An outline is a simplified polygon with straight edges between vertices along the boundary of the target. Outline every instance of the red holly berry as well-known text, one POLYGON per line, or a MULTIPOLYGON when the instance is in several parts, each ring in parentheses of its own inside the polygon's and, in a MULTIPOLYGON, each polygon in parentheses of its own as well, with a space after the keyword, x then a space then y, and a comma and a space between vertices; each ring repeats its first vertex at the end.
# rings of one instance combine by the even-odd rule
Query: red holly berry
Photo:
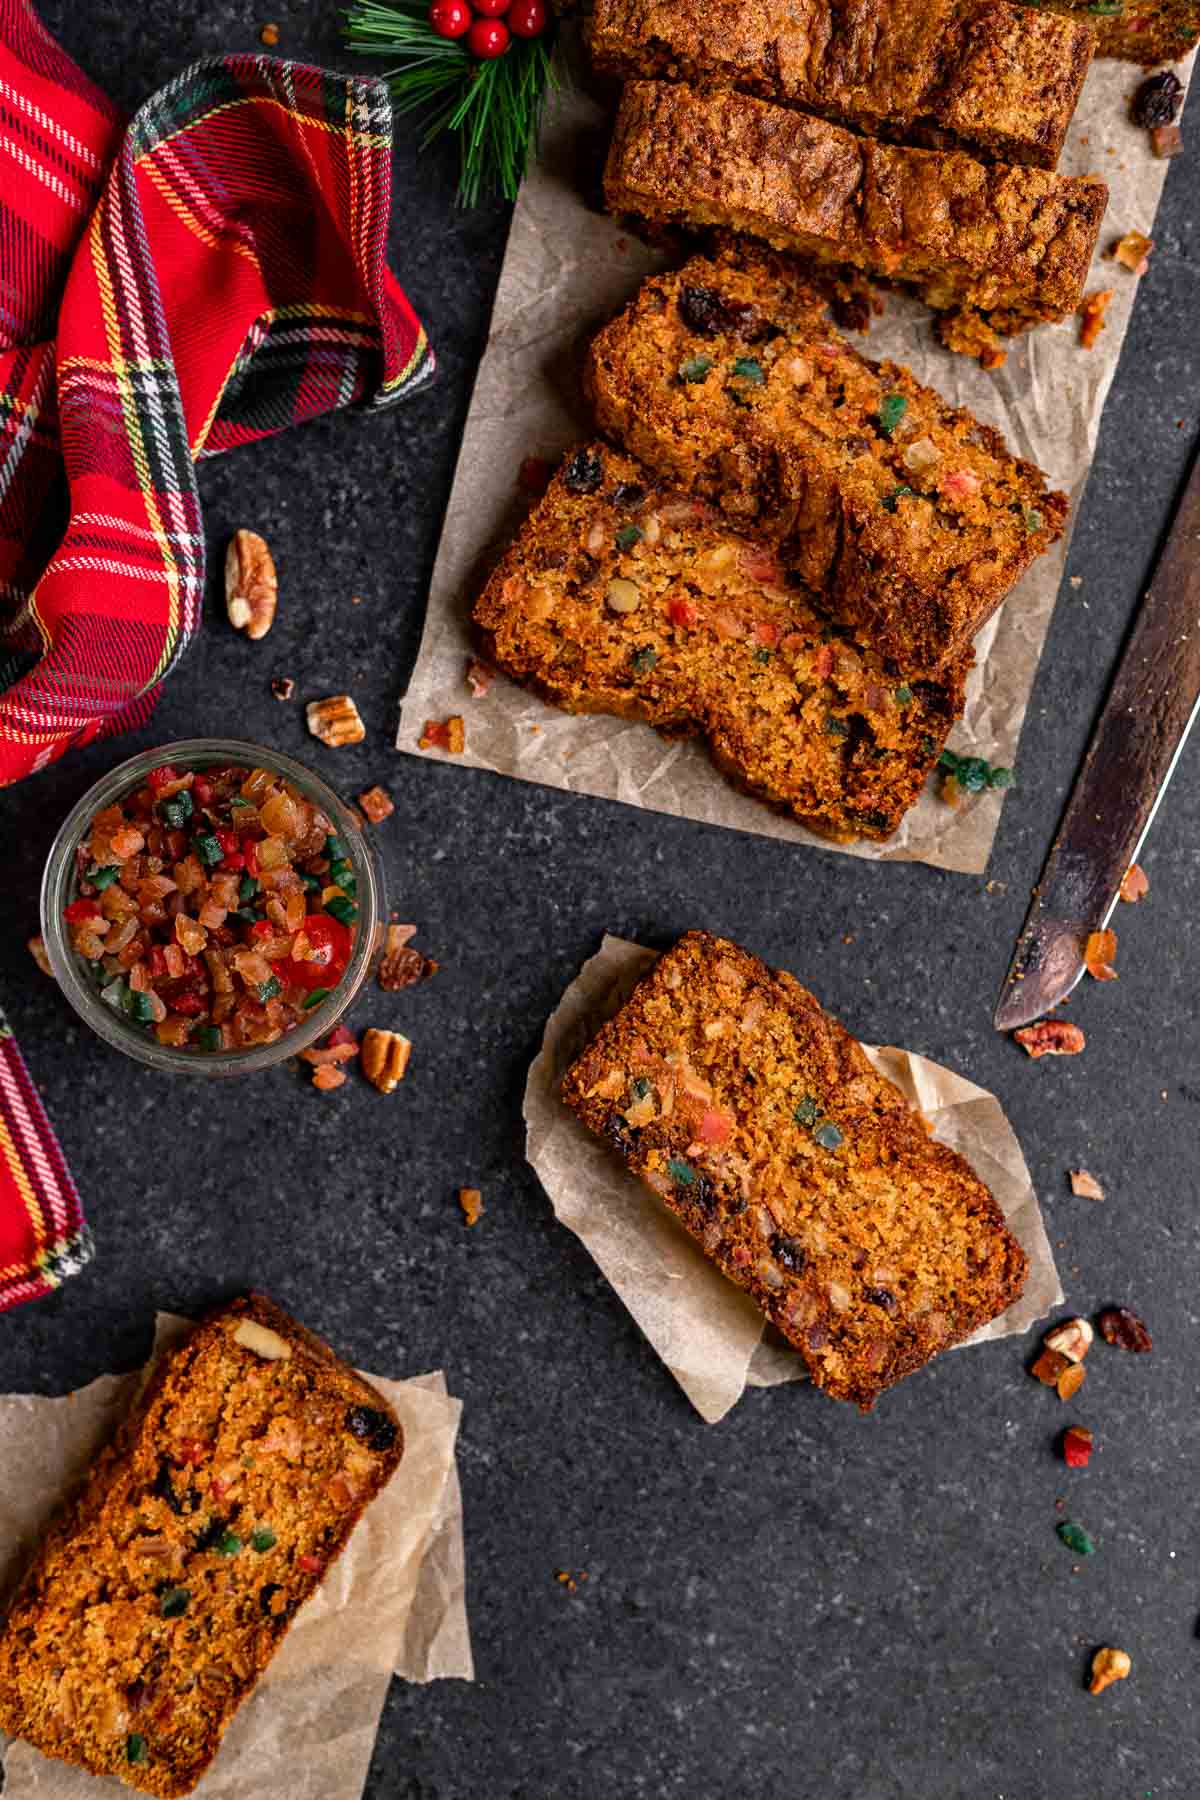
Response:
POLYGON ((475 14, 482 17, 495 18, 503 17, 509 10, 510 0, 471 0, 471 7, 475 14))
POLYGON ((512 33, 521 38, 535 38, 544 32, 547 22, 547 13, 543 0, 514 0, 505 18, 512 33))
POLYGON ((461 37, 468 32, 472 17, 471 7, 462 0, 433 0, 429 12, 429 23, 436 33, 444 38, 453 39, 461 37))
POLYGON ((503 55, 510 47, 510 33, 501 19, 476 18, 468 31, 466 42, 471 53, 481 60, 490 60, 503 55))

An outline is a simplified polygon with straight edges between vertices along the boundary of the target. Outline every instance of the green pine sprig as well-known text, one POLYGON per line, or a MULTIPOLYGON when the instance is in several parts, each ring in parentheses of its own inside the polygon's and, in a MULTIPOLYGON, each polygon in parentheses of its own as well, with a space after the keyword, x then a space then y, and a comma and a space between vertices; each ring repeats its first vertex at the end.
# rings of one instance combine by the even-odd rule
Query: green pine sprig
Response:
POLYGON ((345 13, 345 36, 349 47, 361 55, 388 58, 394 65, 383 72, 391 87, 397 114, 426 111, 422 149, 446 133, 460 138, 459 203, 470 207, 492 192, 515 201, 539 127, 547 93, 554 81, 548 32, 535 39, 514 38, 506 54, 486 62, 471 56, 461 41, 442 38, 429 23, 427 0, 357 0, 345 13))

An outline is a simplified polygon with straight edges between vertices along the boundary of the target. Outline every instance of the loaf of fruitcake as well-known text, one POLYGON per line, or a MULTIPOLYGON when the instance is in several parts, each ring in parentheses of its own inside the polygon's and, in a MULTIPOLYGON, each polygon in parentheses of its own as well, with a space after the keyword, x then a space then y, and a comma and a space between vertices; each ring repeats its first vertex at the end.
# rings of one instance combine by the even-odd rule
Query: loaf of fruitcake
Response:
POLYGON ((851 10, 833 0, 596 0, 586 32, 597 68, 624 78, 652 77, 712 88, 735 88, 775 102, 792 104, 871 136, 942 148, 955 146, 1001 161, 1054 170, 1093 54, 1095 35, 1085 18, 1070 20, 999 0, 864 0, 851 10))
POLYGON ((1079 20, 1087 17, 1096 30, 1098 56, 1130 61, 1148 67, 1158 63, 1182 60, 1200 41, 1200 0, 1022 0, 1026 4, 1079 20))
POLYGON ((875 1073, 859 1045, 789 973, 772 970, 732 942, 692 931, 663 956, 562 1079, 563 1101, 660 1197, 727 1277, 748 1292, 804 1359, 816 1384, 830 1395, 869 1409, 879 1393, 1005 1310, 1022 1290, 1028 1264, 994 1198, 960 1154, 933 1140, 894 1084, 875 1073))
POLYGON ((739 525, 779 545, 784 564, 853 633, 911 675, 936 671, 959 657, 1026 567, 1061 535, 1067 515, 1067 497, 1047 490, 1041 471, 1009 453, 1000 433, 946 403, 899 364, 864 360, 828 325, 822 298, 791 260, 742 242, 714 258, 693 258, 679 271, 653 276, 590 347, 585 379, 600 427, 649 467, 718 504, 739 525))
POLYGON ((1008 334, 1070 315, 1078 308, 1107 202, 1107 187, 1094 177, 1069 177, 1025 167, 983 163, 959 151, 938 152, 879 143, 821 119, 735 92, 703 92, 671 83, 634 81, 623 91, 604 177, 609 207, 657 222, 731 228, 826 265, 850 267, 910 284, 932 309, 952 316, 945 340, 954 344, 953 321, 979 314, 990 331, 1008 334))
POLYGON ((912 679, 834 628, 804 591, 786 583, 775 552, 740 535, 714 507, 662 482, 634 460, 597 443, 571 453, 492 575, 474 609, 486 656, 507 673, 568 712, 602 712, 645 721, 672 735, 702 734, 718 767, 738 785, 834 839, 887 838, 917 797, 962 706, 968 657, 936 682, 912 679))
POLYGON ((366 1505, 390 1479, 403 1453, 401 1427, 384 1397, 271 1301, 254 1294, 215 1312, 157 1364, 139 1400, 71 1503, 50 1527, 0 1626, 0 1728, 45 1752, 153 1795, 190 1794, 300 1608, 343 1548, 366 1505))

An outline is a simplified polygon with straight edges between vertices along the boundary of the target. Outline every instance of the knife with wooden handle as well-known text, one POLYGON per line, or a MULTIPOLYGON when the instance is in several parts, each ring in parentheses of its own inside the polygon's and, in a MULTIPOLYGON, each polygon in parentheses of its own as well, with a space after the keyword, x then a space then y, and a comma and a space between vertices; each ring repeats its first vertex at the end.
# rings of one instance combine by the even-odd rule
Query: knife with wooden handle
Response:
POLYGON ((996 1029, 1006 1031, 1033 1022, 1066 997, 1085 972, 1084 947, 1090 933, 1103 929, 1112 915, 1126 870, 1137 858, 1200 707, 1200 457, 1189 476, 1168 537, 1139 612, 1042 873, 994 1015, 996 1029))

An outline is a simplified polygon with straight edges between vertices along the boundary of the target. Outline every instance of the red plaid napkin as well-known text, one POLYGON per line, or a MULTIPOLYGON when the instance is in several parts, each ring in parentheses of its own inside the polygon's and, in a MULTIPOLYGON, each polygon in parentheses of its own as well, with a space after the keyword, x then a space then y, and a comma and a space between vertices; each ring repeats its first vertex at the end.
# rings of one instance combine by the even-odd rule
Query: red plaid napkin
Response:
POLYGON ((93 1249, 78 1195, 50 1125, 11 1032, 0 1013, 0 1311, 51 1292, 65 1276, 75 1273, 89 1260, 93 1249))
POLYGON ((435 365, 424 331, 383 259, 390 204, 391 111, 385 84, 256 56, 231 56, 194 64, 125 122, 43 29, 25 0, 0 0, 0 560, 0 786, 43 766, 70 746, 141 723, 200 623, 205 544, 193 462, 343 405, 387 406, 428 379, 435 365))

